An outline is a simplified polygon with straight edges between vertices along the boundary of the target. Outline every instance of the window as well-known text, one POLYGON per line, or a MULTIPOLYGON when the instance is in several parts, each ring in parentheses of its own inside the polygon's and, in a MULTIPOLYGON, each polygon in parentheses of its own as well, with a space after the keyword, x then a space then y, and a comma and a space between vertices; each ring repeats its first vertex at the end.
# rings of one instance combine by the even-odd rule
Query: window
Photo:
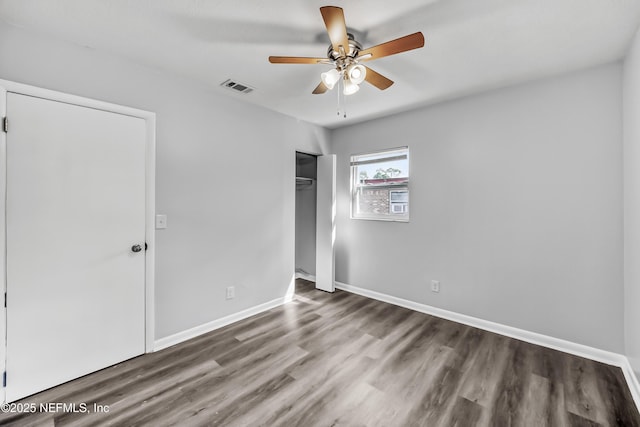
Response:
POLYGON ((355 155, 351 156, 351 218, 409 222, 409 147, 402 147, 373 153, 355 155))

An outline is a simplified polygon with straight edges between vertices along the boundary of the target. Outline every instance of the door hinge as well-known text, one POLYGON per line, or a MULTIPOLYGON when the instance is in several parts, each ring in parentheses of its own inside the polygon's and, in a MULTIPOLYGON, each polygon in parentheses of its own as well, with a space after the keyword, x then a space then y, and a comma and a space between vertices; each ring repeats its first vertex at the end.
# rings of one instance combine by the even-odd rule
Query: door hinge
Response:
POLYGON ((7 305, 7 294, 5 291, 4 296, 4 306, 6 309, 7 305))
POLYGON ((2 123, 2 128, 5 133, 9 132, 8 131, 8 118, 6 117, 4 117, 2 123))
POLYGON ((5 370, 3 373, 3 387, 7 388, 6 387, 7 381, 7 374, 5 370))

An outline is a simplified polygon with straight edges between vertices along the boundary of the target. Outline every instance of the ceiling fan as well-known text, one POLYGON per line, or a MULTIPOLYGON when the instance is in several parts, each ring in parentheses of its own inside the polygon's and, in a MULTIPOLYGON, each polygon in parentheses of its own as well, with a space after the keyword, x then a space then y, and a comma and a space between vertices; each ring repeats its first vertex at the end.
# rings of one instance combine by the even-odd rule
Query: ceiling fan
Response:
POLYGON ((327 58, 270 56, 269 61, 275 64, 332 64, 335 68, 321 74, 321 81, 312 93, 321 94, 334 88, 336 84, 342 84, 344 95, 350 95, 359 91, 359 84, 366 81, 381 90, 388 89, 394 82, 360 63, 423 47, 424 43, 424 37, 422 33, 418 32, 368 48, 363 50, 359 42, 355 40, 353 35, 348 33, 342 8, 333 6, 325 6, 320 9, 331 43, 328 49, 327 58))

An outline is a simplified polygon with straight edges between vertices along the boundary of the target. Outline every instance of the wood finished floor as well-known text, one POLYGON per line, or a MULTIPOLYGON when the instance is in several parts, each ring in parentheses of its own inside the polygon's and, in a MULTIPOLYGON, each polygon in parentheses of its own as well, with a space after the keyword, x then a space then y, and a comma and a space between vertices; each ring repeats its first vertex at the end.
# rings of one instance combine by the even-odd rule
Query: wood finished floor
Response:
POLYGON ((312 283, 297 280, 295 301, 157 353, 144 355, 22 400, 30 403, 53 402, 109 405, 110 413, 72 413, 0 414, 0 426, 85 426, 106 425, 129 426, 425 426, 640 426, 640 418, 620 369, 345 292, 330 294, 315 290, 312 283))

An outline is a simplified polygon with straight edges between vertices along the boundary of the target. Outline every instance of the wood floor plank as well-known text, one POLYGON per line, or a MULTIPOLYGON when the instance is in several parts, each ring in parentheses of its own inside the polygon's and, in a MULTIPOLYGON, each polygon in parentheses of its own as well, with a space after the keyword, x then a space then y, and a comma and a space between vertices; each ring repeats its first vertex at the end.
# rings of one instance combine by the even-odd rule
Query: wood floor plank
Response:
POLYGON ((500 379, 494 401, 490 408, 491 412, 490 425, 497 425, 514 426, 521 417, 522 405, 524 398, 524 393, 527 386, 527 381, 530 377, 528 374, 531 368, 527 364, 527 345, 521 341, 515 340, 508 340, 509 353, 503 368, 500 374, 500 379))
POLYGON ((546 378, 534 374, 530 374, 529 380, 525 382, 525 387, 522 399, 521 408, 518 418, 514 424, 520 426, 533 425, 543 427, 550 427, 554 425, 550 413, 550 403, 549 399, 550 393, 550 381, 546 378))
POLYGON ((624 404, 633 400, 625 381, 623 373, 618 369, 612 367, 601 363, 593 362, 596 378, 602 396, 606 396, 602 403, 605 408, 606 420, 610 426, 622 426, 633 425, 637 411, 637 407, 624 404))
POLYGON ((568 413, 568 418, 569 426, 574 427, 605 427, 601 424, 572 413, 568 413))
POLYGON ((406 426, 426 427, 433 426, 447 426, 450 422, 451 418, 455 416, 455 406, 458 397, 457 392, 460 386, 461 380, 461 372, 446 365, 437 374, 434 378, 430 388, 421 395, 416 396, 412 399, 412 403, 405 408, 406 415, 399 425, 406 426))
POLYGON ((455 402, 452 413, 447 425, 454 427, 474 427, 479 425, 483 412, 483 408, 479 405, 464 398, 458 397, 455 402))
POLYGON ((396 349, 402 341, 404 341, 408 336, 417 332, 415 323, 421 323, 424 319, 420 313, 413 313, 406 321, 398 325, 391 333, 386 336, 384 340, 379 339, 377 344, 368 350, 367 355, 375 359, 381 359, 385 357, 396 349))
MULTIPOLYGON (((359 349, 364 348, 375 338, 364 334, 358 339, 344 345, 340 352, 336 352, 329 348, 324 355, 311 354, 283 370, 289 375, 297 380, 283 388, 257 405, 248 413, 237 421, 239 425, 255 425, 257 419, 266 426, 280 423, 283 418, 300 416, 299 408, 318 399, 327 400, 323 393, 336 382, 340 382, 344 378, 350 378, 353 369, 361 369, 361 364, 368 365, 372 359, 364 357, 359 354, 359 349)), ((352 381, 347 383, 347 387, 351 386, 352 381)), ((338 396, 346 396, 343 392, 338 396)))
POLYGON ((595 362, 580 358, 567 358, 565 366, 565 399, 567 411, 597 424, 604 425, 607 423, 604 405, 601 403, 609 397, 601 395, 594 364, 595 362))
POLYGON ((548 405, 547 424, 551 426, 559 426, 570 425, 566 408, 564 386, 564 367, 566 364, 566 358, 573 357, 565 353, 534 345, 531 359, 532 367, 531 374, 547 379, 549 388, 547 396, 542 395, 537 397, 540 399, 547 399, 548 405))
POLYGON ((470 369, 484 336, 485 332, 475 328, 465 327, 464 331, 457 342, 454 347, 455 352, 449 363, 451 367, 460 371, 465 372, 470 369))
POLYGON ((378 366, 367 375, 367 381, 375 387, 386 392, 390 396, 396 399, 405 400, 424 395, 436 384, 434 380, 446 366, 447 362, 451 356, 452 348, 437 344, 432 335, 423 333, 422 328, 416 328, 414 335, 409 335, 405 341, 396 344, 396 348, 387 355, 384 360, 380 360, 378 366))
POLYGON ((181 386, 169 400, 167 395, 160 401, 153 403, 155 411, 149 410, 140 416, 125 418, 126 425, 154 425, 154 412, 163 411, 162 422, 166 425, 177 425, 186 420, 195 425, 205 425, 214 421, 215 412, 225 410, 228 406, 233 407, 240 397, 252 393, 273 382, 275 377, 282 377, 277 370, 270 370, 269 366, 288 366, 306 355, 305 351, 296 347, 292 347, 284 351, 263 352, 258 362, 245 368, 239 363, 233 365, 223 366, 217 375, 207 375, 181 386), (200 418, 199 413, 209 417, 198 424, 200 418), (166 413, 166 408, 171 408, 170 412, 166 413))
POLYGON ((329 370, 322 383, 308 384, 303 378, 302 382, 307 383, 307 391, 299 395, 294 407, 285 414, 281 413, 268 419, 265 425, 289 426, 305 426, 312 423, 318 425, 330 425, 335 416, 332 410, 336 403, 345 398, 343 394, 353 383, 355 378, 361 378, 375 363, 372 359, 355 355, 346 359, 341 365, 334 367, 329 370))
POLYGON ((508 338, 499 336, 495 334, 486 334, 480 344, 477 352, 473 357, 473 364, 465 372, 465 380, 459 395, 464 398, 470 401, 478 404, 485 408, 489 408, 494 400, 499 384, 497 380, 501 377, 501 371, 505 368, 510 349, 506 346, 508 338))
POLYGON ((0 425, 5 426, 188 426, 263 426, 273 427, 376 426, 386 427, 515 426, 613 426, 640 427, 640 417, 621 369, 341 291, 332 294, 316 290, 311 282, 296 281, 296 295, 292 302, 161 351, 132 359, 22 400, 28 403, 64 402, 108 405, 109 413, 40 412, 33 414, 0 413, 0 425))

